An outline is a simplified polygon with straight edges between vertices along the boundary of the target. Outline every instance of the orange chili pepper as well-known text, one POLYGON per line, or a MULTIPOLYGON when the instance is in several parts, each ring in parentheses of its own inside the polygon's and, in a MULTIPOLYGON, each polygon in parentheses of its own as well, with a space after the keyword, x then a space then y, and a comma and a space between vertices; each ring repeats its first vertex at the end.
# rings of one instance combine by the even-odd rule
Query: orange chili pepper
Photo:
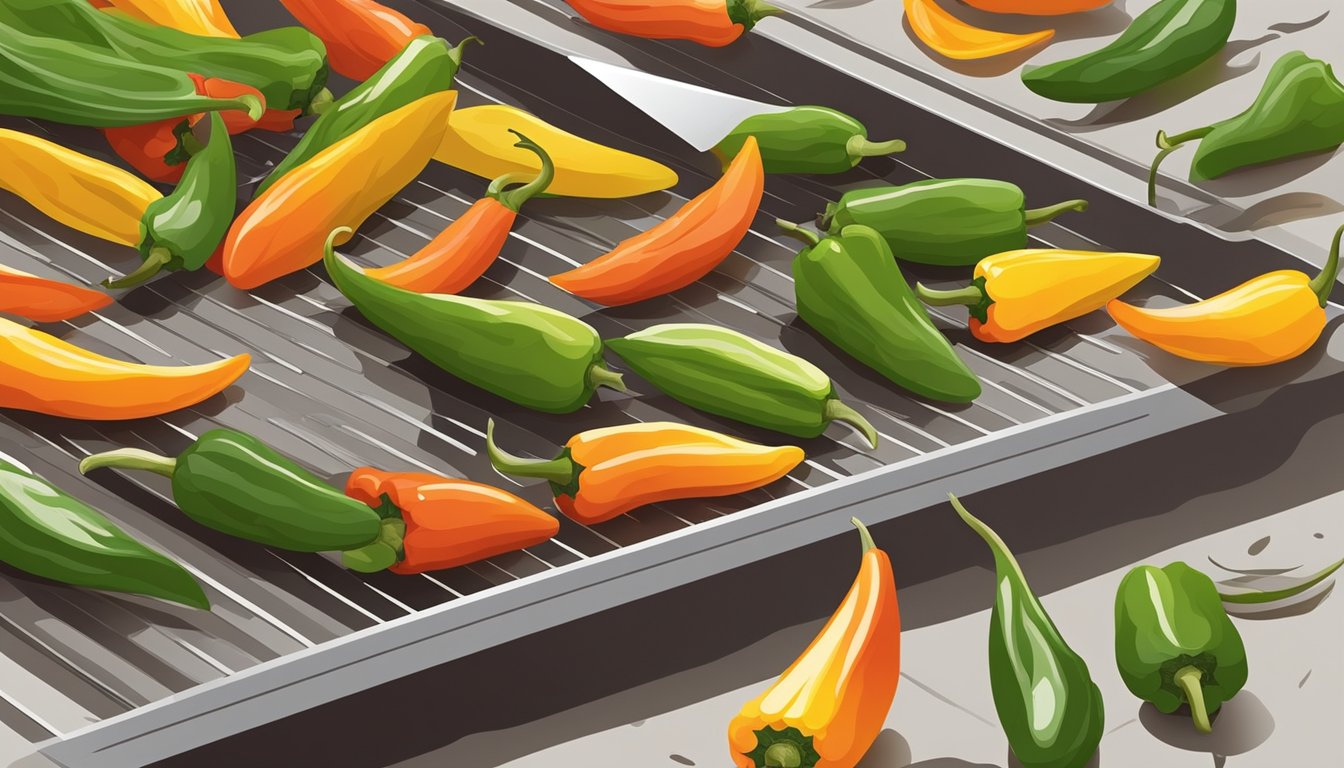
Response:
POLYGON ((144 365, 116 360, 92 353, 48 334, 0 318, 0 408, 11 408, 70 418, 93 420, 126 420, 160 415, 199 403, 227 388, 249 368, 251 358, 246 354, 204 365, 170 367, 144 365))
MULTIPOLYGON (((447 128, 448 117, 456 101, 456 91, 438 91, 380 117, 296 167, 252 201, 234 223, 226 237, 222 259, 225 276, 234 287, 250 289, 320 261, 328 235, 339 227, 358 228, 368 217, 414 179, 431 159, 447 128)), ((335 241, 339 244, 350 240, 348 232, 335 241)))
POLYGON ((480 277, 498 257, 521 207, 530 198, 545 191, 554 176, 554 165, 545 150, 518 132, 511 131, 520 139, 515 146, 530 150, 540 158, 541 170, 527 185, 504 192, 505 187, 519 180, 521 174, 511 173, 498 177, 489 185, 486 198, 479 200, 421 250, 399 263, 388 267, 366 270, 365 275, 404 289, 421 293, 458 293, 480 277))
POLYGON ((794 446, 763 446, 688 425, 663 422, 652 422, 589 430, 573 436, 557 458, 549 460, 519 458, 503 451, 494 444, 492 419, 487 425, 487 451, 494 468, 506 474, 550 480, 558 507, 571 519, 586 525, 604 522, 643 505, 676 499, 733 495, 769 484, 787 474, 805 458, 802 449, 794 446))
POLYGON ((968 5, 979 10, 995 13, 1027 15, 1061 15, 1094 10, 1110 4, 1113 0, 961 0, 968 5))
POLYGON ((1052 39, 1056 30, 1049 29, 1027 34, 1006 33, 983 29, 966 23, 946 11, 933 0, 905 0, 906 15, 912 29, 921 42, 940 54, 952 59, 967 60, 986 58, 1019 50, 1052 39))
POLYGON ((684 205, 677 213, 646 232, 624 241, 611 251, 581 267, 550 277, 550 281, 564 290, 594 302, 610 306, 629 304, 683 288, 709 273, 729 255, 746 234, 757 212, 764 191, 764 169, 756 138, 749 137, 722 177, 715 185, 684 205))
POLYGON ((42 278, 25 272, 0 265, 0 313, 8 313, 39 322, 59 322, 105 307, 112 303, 112 299, 108 294, 71 284, 42 278))
POLYGON ((110 0, 106 2, 94 2, 96 6, 103 7, 108 6, 140 20, 194 34, 218 37, 240 37, 217 0, 110 0))
POLYGON ((715 48, 731 44, 764 17, 781 14, 781 10, 758 0, 567 0, 568 4, 592 25, 608 31, 651 39, 685 39, 715 48))
POLYGON ((879 736, 894 697, 900 677, 900 621, 896 589, 890 560, 882 550, 876 548, 866 528, 856 518, 851 519, 862 537, 863 551, 859 573, 841 605, 811 644, 769 689, 744 706, 728 727, 731 757, 738 768, 793 766, 800 768, 854 768, 879 736))
MULTIPOLYGON (((387 570, 404 575, 455 567, 539 544, 555 536, 559 530, 558 519, 515 495, 489 485, 423 473, 392 473, 366 467, 355 470, 348 480, 345 494, 378 510, 385 524, 402 522, 400 546, 403 553, 387 570)), ((381 540, 364 549, 387 547, 388 543, 381 540)), ((371 559, 386 558, 381 552, 367 552, 371 559)))
POLYGON ((410 19, 398 12, 372 0, 280 0, 300 23, 326 44, 330 69, 355 81, 365 81, 397 54, 415 37, 434 34, 429 28, 410 19))

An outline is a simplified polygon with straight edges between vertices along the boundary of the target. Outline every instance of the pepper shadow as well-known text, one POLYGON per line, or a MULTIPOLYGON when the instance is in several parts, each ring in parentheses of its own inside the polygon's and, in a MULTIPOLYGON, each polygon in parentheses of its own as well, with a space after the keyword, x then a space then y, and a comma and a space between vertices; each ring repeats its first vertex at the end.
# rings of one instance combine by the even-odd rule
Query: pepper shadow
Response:
POLYGON ((902 766, 909 766, 912 759, 912 753, 908 741, 897 731, 890 729, 884 729, 855 768, 898 768, 902 766))
POLYGON ((1218 756, 1229 756, 1247 753, 1265 743, 1275 731, 1275 721, 1269 710, 1254 693, 1242 690, 1210 717, 1214 732, 1204 735, 1194 728, 1188 706, 1183 705, 1170 715, 1161 713, 1153 704, 1145 703, 1139 707, 1139 721, 1154 737, 1175 748, 1193 752, 1205 752, 1218 756))
POLYGON ((1301 220, 1337 214, 1344 211, 1344 204, 1330 197, 1316 193, 1300 192, 1287 192, 1263 200, 1236 214, 1232 218, 1220 221, 1227 213, 1226 209, 1213 207, 1192 213, 1189 218, 1227 232, 1248 232, 1301 220))
MULTIPOLYGON (((1100 747, 1092 756, 1087 763, 1083 764, 1083 768, 1100 768, 1101 764, 1101 751, 1100 747)), ((1008 768, 1028 768, 1015 756, 1010 748, 1006 764, 1008 768)))
MULTIPOLYGON (((1000 768, 998 764, 974 763, 959 758, 947 757, 940 757, 909 764, 903 768, 1000 768)), ((889 768, 900 768, 904 764, 892 763, 889 768)))

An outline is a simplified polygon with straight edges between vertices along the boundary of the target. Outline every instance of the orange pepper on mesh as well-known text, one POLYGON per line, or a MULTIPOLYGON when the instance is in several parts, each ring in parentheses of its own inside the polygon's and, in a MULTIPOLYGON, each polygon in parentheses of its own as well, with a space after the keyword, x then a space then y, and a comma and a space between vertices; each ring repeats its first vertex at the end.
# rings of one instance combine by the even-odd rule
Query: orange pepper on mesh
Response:
POLYGON ((1027 15, 1063 15, 1094 10, 1110 4, 1113 0, 961 0, 968 5, 979 10, 995 13, 1027 15))
POLYGON ((608 31, 651 39, 684 39, 712 47, 721 47, 732 43, 763 18, 781 13, 779 9, 758 0, 567 0, 568 4, 592 25, 608 31))
POLYGON ((764 189, 764 168, 756 137, 749 137, 717 183, 686 204, 675 214, 644 233, 623 241, 611 251, 578 268, 549 277, 552 283, 569 292, 594 302, 610 306, 629 304, 681 289, 709 273, 729 255, 747 233, 758 210, 764 189))
POLYGON ((905 0, 906 15, 911 28, 920 41, 938 53, 949 58, 961 60, 981 59, 1016 51, 1051 39, 1056 31, 1051 29, 1025 34, 998 32, 970 25, 945 10, 934 0, 905 0))
POLYGON ((0 313, 8 313, 39 322, 59 322, 105 307, 112 303, 112 299, 108 294, 76 285, 43 278, 25 272, 0 265, 0 313))
POLYGON ((331 69, 341 75, 360 82, 366 80, 397 54, 415 37, 434 34, 429 28, 373 0, 280 0, 286 9, 307 29, 321 39, 326 46, 331 69))
POLYGON ((550 460, 519 458, 499 449, 493 438, 493 419, 487 425, 487 451, 493 467, 506 474, 550 480, 558 507, 570 518, 585 525, 603 522, 647 504, 670 500, 731 495, 764 486, 786 475, 804 459, 803 449, 793 446, 763 446, 692 426, 666 422, 651 422, 588 430, 572 437, 558 457, 550 460))

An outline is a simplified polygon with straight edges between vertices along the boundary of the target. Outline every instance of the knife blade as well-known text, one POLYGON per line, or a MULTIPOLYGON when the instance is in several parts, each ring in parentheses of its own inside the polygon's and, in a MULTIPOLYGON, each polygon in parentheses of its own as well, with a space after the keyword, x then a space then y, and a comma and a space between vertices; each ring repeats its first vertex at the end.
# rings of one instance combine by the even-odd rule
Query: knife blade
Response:
POLYGON ((696 85, 654 75, 630 68, 618 66, 570 54, 570 59, 613 91, 671 131, 698 151, 707 151, 715 146, 744 120, 757 115, 789 111, 793 107, 774 105, 719 92, 696 85))

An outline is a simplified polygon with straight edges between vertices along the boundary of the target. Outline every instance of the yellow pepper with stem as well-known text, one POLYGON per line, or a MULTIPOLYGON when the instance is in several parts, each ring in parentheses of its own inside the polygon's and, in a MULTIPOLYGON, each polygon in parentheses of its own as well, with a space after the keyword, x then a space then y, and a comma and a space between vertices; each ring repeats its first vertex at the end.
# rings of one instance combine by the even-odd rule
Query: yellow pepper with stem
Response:
POLYGON ((599 144, 561 130, 522 110, 507 105, 485 105, 456 110, 450 118, 447 131, 434 157, 438 161, 488 179, 514 174, 526 178, 536 177, 541 169, 538 155, 516 146, 515 130, 547 149, 555 167, 555 176, 545 193, 549 195, 594 198, 619 198, 635 196, 669 188, 677 183, 678 177, 672 169, 646 158, 599 144))
POLYGON ((1024 249, 1000 253, 982 259, 975 268, 971 285, 956 290, 936 290, 917 283, 916 293, 925 303, 933 306, 966 305, 970 311, 969 329, 978 340, 989 342, 1014 342, 1048 327, 1098 310, 1140 282, 1159 267, 1160 257, 1145 254, 1039 249, 1024 249))
POLYGON ((1323 331, 1327 321, 1325 310, 1339 271, 1339 253, 1344 230, 1344 225, 1336 231, 1327 262, 1315 279, 1298 270, 1281 270, 1261 275, 1217 296, 1192 304, 1163 309, 1143 309, 1115 300, 1106 306, 1113 319, 1129 333, 1168 352, 1187 359, 1230 366, 1266 365, 1293 359, 1311 347, 1323 331))

